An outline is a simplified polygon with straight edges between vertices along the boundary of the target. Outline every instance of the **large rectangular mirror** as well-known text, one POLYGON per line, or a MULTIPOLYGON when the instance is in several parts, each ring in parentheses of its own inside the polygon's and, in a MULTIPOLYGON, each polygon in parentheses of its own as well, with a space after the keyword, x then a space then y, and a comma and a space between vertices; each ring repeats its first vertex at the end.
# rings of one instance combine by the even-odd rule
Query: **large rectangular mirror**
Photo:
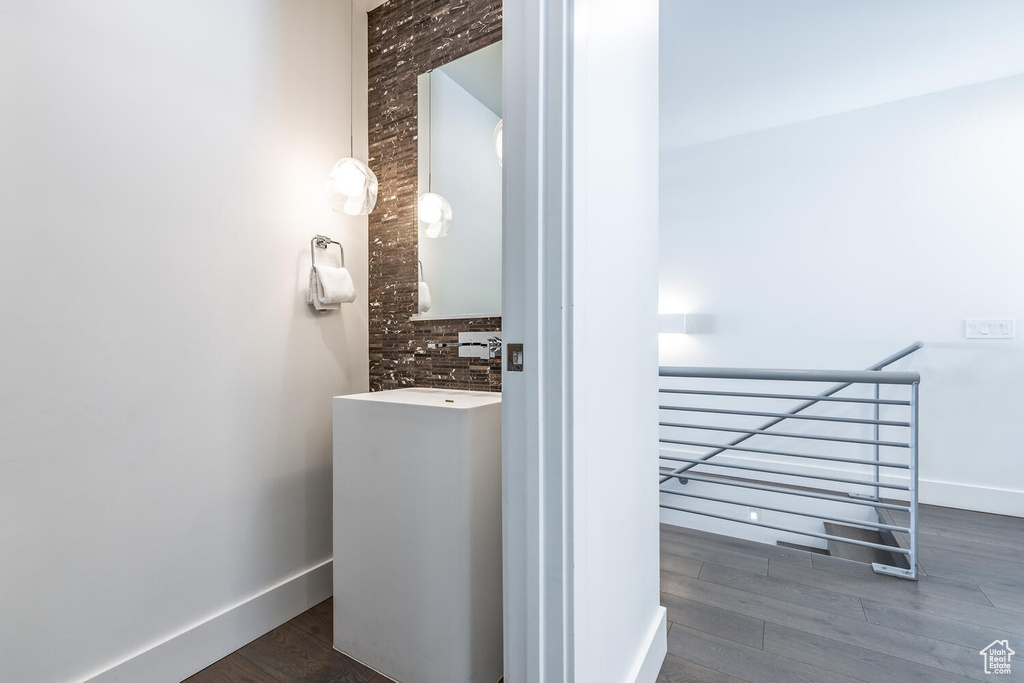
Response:
POLYGON ((498 317, 501 312, 501 241, 502 219, 501 125, 502 113, 502 49, 500 41, 418 77, 418 212, 419 304, 416 318, 498 317))

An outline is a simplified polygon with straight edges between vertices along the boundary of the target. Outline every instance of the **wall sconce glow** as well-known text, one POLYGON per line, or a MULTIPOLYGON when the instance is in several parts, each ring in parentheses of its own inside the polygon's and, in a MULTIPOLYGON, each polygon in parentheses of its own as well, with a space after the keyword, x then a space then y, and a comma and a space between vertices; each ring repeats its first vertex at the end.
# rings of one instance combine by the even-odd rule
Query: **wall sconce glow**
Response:
POLYGON ((369 214, 374 208, 377 200, 378 180, 373 171, 364 163, 352 157, 348 157, 340 160, 335 164, 325 181, 325 194, 332 209, 340 213, 352 216, 369 214))
POLYGON ((495 126, 493 137, 495 149, 498 159, 499 165, 503 165, 503 119, 500 119, 496 127, 495 126))
POLYGON ((418 222, 420 234, 426 237, 434 239, 446 237, 450 230, 452 218, 452 208, 449 202, 439 194, 428 192, 420 196, 418 204, 418 222))
POLYGON ((689 334, 687 314, 659 314, 659 333, 666 334, 689 334))

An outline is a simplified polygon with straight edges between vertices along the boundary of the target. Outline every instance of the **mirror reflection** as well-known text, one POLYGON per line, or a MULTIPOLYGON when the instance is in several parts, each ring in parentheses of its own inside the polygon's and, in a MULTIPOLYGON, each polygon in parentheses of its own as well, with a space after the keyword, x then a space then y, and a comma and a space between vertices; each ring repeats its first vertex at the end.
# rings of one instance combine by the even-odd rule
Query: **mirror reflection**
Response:
POLYGON ((501 236, 502 214, 501 133, 501 42, 495 43, 418 77, 418 188, 419 318, 484 317, 501 315, 501 236))

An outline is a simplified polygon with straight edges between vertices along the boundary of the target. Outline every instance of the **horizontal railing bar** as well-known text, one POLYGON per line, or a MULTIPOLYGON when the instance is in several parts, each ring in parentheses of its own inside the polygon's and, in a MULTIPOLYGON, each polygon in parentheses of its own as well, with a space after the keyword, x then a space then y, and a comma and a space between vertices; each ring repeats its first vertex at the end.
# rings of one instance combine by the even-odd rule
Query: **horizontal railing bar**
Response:
MULTIPOLYGON (((782 451, 739 446, 728 446, 724 444, 679 440, 661 439, 660 443, 727 450, 810 459, 874 466, 901 469, 910 469, 910 465, 893 462, 868 460, 811 454, 804 454, 782 451)), ((700 462, 708 462, 706 459, 700 462)))
POLYGON ((795 496, 813 498, 817 499, 872 507, 898 510, 908 512, 910 507, 886 503, 817 493, 806 491, 783 488, 747 482, 704 477, 700 475, 665 473, 659 473, 661 476, 736 487, 795 496))
POLYGON ((924 347, 924 343, 920 341, 916 341, 886 358, 880 361, 874 365, 869 367, 868 370, 880 370, 895 362, 904 358, 914 353, 924 347))
POLYGON ((900 406, 911 406, 910 401, 887 399, 827 396, 821 396, 802 394, 784 394, 749 392, 737 392, 685 389, 659 388, 660 393, 733 397, 783 399, 796 399, 829 402, 873 404, 900 406))
POLYGON ((659 426, 679 428, 729 432, 736 433, 792 438, 871 445, 906 448, 911 446, 907 443, 895 442, 847 437, 801 434, 786 432, 774 432, 760 429, 756 430, 720 426, 700 425, 685 423, 673 423, 659 422, 659 426))
POLYGON ((910 551, 902 548, 842 537, 831 534, 797 530, 785 527, 742 519, 706 512, 693 510, 662 504, 661 507, 682 512, 710 517, 722 520, 751 525, 805 536, 857 545, 895 553, 910 555, 910 551))
POLYGON ((920 373, 870 370, 854 371, 767 369, 706 367, 660 367, 658 376, 665 377, 723 379, 810 382, 832 382, 856 384, 910 385, 920 381, 920 373))
POLYGON ((768 510, 785 514, 790 514, 819 520, 859 526, 902 533, 910 533, 909 528, 880 523, 876 523, 850 518, 826 515, 820 515, 812 513, 767 506, 762 504, 744 503, 728 499, 691 493, 689 490, 676 491, 660 488, 661 493, 699 499, 714 502, 750 507, 760 510, 768 510))
MULTIPOLYGON (((865 372, 876 372, 899 360, 912 354, 923 347, 923 342, 917 341, 882 360, 866 368, 865 372)), ((850 382, 839 382, 819 392, 819 398, 831 397, 851 386, 850 382)), ((817 399, 810 399, 790 409, 789 414, 796 414, 801 412, 817 403, 817 399)), ((775 418, 761 425, 760 429, 765 430, 782 422, 787 418, 775 418)), ((735 445, 752 438, 753 434, 744 434, 732 440, 731 445, 735 445)), ((917 396, 917 384, 913 383, 912 388, 911 412, 915 410, 913 404, 917 396)), ((721 449, 705 454, 704 459, 710 459, 725 450, 721 449)), ((674 474, 678 474, 686 471, 694 465, 678 468, 674 474)), ((662 477, 659 482, 664 483, 670 477, 662 477)), ((876 387, 876 398, 878 398, 877 393, 878 384, 876 387)))
POLYGON ((872 487, 909 491, 910 487, 906 485, 894 484, 888 484, 881 482, 859 480, 821 475, 803 474, 736 464, 724 464, 716 462, 710 462, 700 459, 677 457, 658 454, 660 459, 719 467, 771 474, 842 483, 872 487))
POLYGON ((779 417, 797 420, 817 421, 898 427, 911 427, 909 422, 878 420, 862 418, 851 418, 831 416, 820 416, 771 412, 734 410, 730 409, 710 408, 686 406, 671 406, 659 405, 659 410, 667 410, 708 413, 744 416, 767 417, 779 417))

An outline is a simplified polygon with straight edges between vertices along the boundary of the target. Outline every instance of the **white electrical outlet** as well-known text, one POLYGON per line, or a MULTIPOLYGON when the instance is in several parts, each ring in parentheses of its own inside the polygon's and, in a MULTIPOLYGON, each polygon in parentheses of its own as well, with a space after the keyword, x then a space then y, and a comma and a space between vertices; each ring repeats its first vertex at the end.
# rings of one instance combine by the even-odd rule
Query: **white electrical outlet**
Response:
POLYGON ((970 339, 1015 339, 1015 319, 968 319, 965 324, 965 338, 970 339))

